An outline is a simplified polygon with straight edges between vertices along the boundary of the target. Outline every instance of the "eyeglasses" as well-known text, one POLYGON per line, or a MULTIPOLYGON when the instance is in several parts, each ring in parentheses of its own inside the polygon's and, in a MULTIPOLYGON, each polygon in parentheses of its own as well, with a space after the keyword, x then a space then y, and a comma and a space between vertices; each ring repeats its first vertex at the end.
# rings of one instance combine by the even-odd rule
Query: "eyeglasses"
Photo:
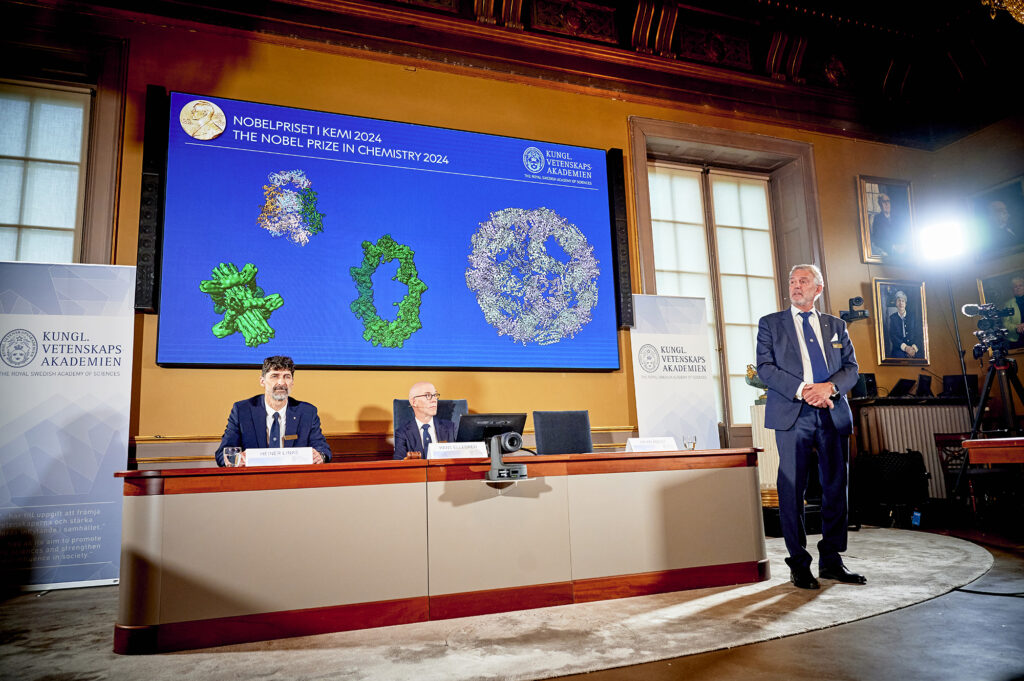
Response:
POLYGON ((434 393, 427 393, 419 395, 414 396, 413 399, 417 399, 421 398, 429 400, 437 400, 441 397, 439 391, 434 393))

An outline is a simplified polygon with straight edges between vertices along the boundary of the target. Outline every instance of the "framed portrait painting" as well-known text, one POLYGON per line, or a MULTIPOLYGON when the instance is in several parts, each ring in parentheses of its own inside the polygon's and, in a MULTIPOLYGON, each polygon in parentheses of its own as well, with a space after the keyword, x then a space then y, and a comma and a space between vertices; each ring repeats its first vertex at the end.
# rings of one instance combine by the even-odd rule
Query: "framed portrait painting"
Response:
POLYGON ((858 197, 863 261, 869 263, 888 263, 906 261, 913 257, 912 248, 913 223, 912 216, 911 185, 909 181, 860 175, 858 181, 858 197))
POLYGON ((1024 251, 1024 176, 1022 176, 972 195, 971 202, 973 217, 973 228, 967 237, 974 247, 976 253, 983 257, 1024 251))
POLYGON ((979 296, 982 303, 994 304, 997 308, 999 323, 1006 333, 1007 348, 1011 354, 1024 352, 1024 293, 1024 266, 1016 269, 978 279, 979 296), (1010 313, 1006 314, 1007 309, 1010 313))
POLYGON ((926 315, 925 282, 891 279, 873 278, 873 293, 875 305, 876 339, 880 365, 917 365, 929 365, 928 332, 926 315))

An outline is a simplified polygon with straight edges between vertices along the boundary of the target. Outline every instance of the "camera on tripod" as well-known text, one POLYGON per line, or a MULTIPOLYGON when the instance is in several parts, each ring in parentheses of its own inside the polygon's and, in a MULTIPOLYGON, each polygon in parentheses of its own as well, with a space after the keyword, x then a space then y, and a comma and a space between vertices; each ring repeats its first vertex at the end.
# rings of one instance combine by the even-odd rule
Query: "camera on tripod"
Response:
POLYGON ((978 329, 973 333, 980 342, 973 347, 973 359, 979 359, 987 350, 991 349, 993 356, 1004 356, 1008 350, 1007 329, 1002 325, 1001 319, 1013 315, 1013 308, 998 308, 993 304, 967 304, 962 307, 962 313, 969 317, 980 317, 977 323, 978 329))

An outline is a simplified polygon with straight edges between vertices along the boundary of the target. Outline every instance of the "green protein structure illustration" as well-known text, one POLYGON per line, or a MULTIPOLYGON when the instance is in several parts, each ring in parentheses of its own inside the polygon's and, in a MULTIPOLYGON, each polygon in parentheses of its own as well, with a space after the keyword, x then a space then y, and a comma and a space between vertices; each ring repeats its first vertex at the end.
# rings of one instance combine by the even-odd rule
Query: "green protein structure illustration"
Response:
POLYGON ((279 294, 265 295, 264 290, 257 285, 255 280, 258 269, 253 263, 246 264, 240 272, 233 263, 221 263, 211 271, 212 279, 200 281, 199 287, 202 292, 210 295, 213 301, 215 312, 224 315, 224 319, 213 326, 212 331, 217 338, 224 338, 236 332, 242 333, 248 347, 257 347, 265 343, 275 336, 275 331, 267 322, 272 312, 283 305, 283 300, 279 294))
POLYGON ((422 326, 419 316, 422 294, 429 288, 419 279, 414 260, 414 251, 407 246, 396 242, 389 234, 385 234, 375 243, 368 241, 361 242, 364 255, 362 266, 349 268, 359 294, 357 299, 351 303, 350 308, 362 322, 364 327, 363 338, 375 345, 392 348, 400 347, 422 326), (398 272, 392 279, 408 286, 408 294, 395 304, 398 308, 397 318, 391 323, 378 316, 374 301, 372 276, 380 265, 395 260, 399 262, 398 272))

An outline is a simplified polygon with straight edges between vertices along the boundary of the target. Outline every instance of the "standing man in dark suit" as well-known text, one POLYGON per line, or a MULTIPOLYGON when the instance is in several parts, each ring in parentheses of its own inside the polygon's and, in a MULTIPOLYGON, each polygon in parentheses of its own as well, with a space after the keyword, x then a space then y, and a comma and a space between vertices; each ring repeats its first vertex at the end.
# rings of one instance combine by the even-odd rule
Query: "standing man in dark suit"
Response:
POLYGON ((449 442, 455 440, 455 426, 453 422, 436 417, 440 395, 430 382, 418 382, 411 387, 409 393, 409 402, 416 418, 396 430, 394 459, 426 458, 428 445, 432 442, 449 442))
MULTIPOLYGON (((259 383, 265 388, 264 394, 237 402, 233 405, 226 428, 216 454, 217 466, 226 466, 222 452, 225 447, 260 448, 299 447, 313 447, 313 463, 325 463, 331 460, 332 453, 323 435, 316 407, 309 403, 301 402, 289 396, 293 386, 295 366, 291 358, 284 356, 273 356, 265 359, 259 383)), ((237 466, 245 466, 245 455, 244 450, 238 461, 237 466)))
POLYGON ((854 584, 866 584, 865 577, 847 570, 840 554, 847 549, 847 492, 849 437, 852 432, 852 413, 845 395, 857 382, 858 367, 845 322, 834 316, 819 313, 812 307, 824 289, 821 270, 815 265, 803 264, 792 267, 789 278, 790 309, 761 317, 757 337, 757 374, 768 387, 765 426, 775 431, 779 454, 778 493, 782 529, 789 556, 786 560, 791 570, 791 580, 797 588, 816 589, 820 586, 811 571, 812 556, 807 552, 804 519, 804 499, 811 453, 816 450, 822 490, 822 538, 818 545, 819 578, 854 584))

